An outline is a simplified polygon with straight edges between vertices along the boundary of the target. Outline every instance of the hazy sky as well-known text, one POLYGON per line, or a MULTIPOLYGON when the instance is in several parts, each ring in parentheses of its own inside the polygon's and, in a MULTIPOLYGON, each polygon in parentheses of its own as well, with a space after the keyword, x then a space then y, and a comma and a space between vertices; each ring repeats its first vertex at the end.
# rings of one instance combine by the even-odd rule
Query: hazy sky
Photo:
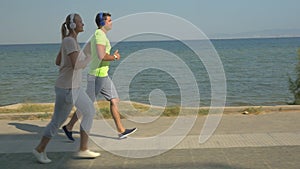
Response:
MULTIPOLYGON (((1 30, 0 44, 29 43, 56 43, 60 42, 60 28, 67 15, 74 12, 79 13, 82 17, 85 24, 85 32, 79 35, 79 41, 86 41, 95 30, 96 26, 94 22, 95 15, 100 11, 109 11, 112 15, 112 19, 116 20, 121 17, 137 13, 148 12, 155 12, 166 13, 177 16, 184 19, 193 24, 205 33, 208 37, 215 34, 230 34, 253 31, 257 31, 273 29, 300 29, 300 0, 187 0, 183 1, 175 0, 101 0, 50 0, 46 1, 40 0, 1 0, 0 4, 1 30)), ((169 31, 181 30, 185 30, 185 24, 183 24, 169 31)), ((155 22, 150 26, 157 27, 161 26, 159 22, 155 22)), ((129 26, 124 23, 123 27, 124 31, 129 26)), ((137 26, 144 23, 135 23, 137 26)))

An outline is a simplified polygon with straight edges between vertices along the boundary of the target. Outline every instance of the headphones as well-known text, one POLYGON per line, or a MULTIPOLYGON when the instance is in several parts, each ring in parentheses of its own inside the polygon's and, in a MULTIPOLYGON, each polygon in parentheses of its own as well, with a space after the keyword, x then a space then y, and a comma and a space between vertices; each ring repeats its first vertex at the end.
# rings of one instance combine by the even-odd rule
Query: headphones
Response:
POLYGON ((69 23, 70 28, 74 30, 76 27, 76 23, 75 25, 74 20, 75 14, 73 13, 71 14, 70 15, 70 25, 69 23))
POLYGON ((104 26, 105 25, 105 21, 103 17, 103 13, 101 11, 99 14, 100 26, 104 26))

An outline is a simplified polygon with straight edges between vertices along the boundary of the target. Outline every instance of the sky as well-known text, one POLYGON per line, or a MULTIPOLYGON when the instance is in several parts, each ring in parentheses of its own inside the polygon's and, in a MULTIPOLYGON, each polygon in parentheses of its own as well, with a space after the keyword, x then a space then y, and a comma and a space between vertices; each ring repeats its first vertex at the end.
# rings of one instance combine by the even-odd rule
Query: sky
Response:
MULTIPOLYGON (((71 13, 79 13, 85 24, 85 31, 78 36, 79 41, 86 41, 92 34, 96 28, 94 21, 95 15, 102 10, 111 13, 113 21, 124 17, 130 15, 147 12, 155 12, 167 14, 183 19, 191 25, 177 24, 175 28, 169 30, 171 33, 179 30, 186 31, 188 26, 193 25, 203 32, 206 36, 211 37, 224 34, 237 34, 247 32, 270 30, 279 30, 300 29, 300 0, 186 0, 184 1, 174 0, 89 0, 85 1, 81 0, 50 0, 46 1, 36 0, 1 0, 0 5, 1 30, 0 33, 0 44, 21 44, 44 43, 59 43, 61 40, 60 28, 67 15, 71 13)), ((147 23, 146 19, 144 22, 125 22, 119 30, 125 30, 147 23)), ((158 18, 158 22, 149 23, 150 27, 157 28, 161 26, 163 21, 158 18)), ((192 33, 185 31, 186 39, 193 37, 192 33)), ((163 22, 169 23, 169 19, 163 22)))

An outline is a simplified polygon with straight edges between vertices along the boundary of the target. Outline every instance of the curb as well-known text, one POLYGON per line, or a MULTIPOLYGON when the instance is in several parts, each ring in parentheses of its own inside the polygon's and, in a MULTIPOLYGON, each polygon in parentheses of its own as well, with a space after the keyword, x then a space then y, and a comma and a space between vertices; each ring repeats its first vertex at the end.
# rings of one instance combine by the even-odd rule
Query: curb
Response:
MULTIPOLYGON (((240 106, 224 107, 226 108, 220 107, 200 107, 199 110, 216 110, 223 109, 223 114, 256 114, 272 112, 292 112, 299 111, 300 113, 300 105, 278 105, 274 106, 240 106)), ((53 112, 25 112, 21 113, 0 113, 0 120, 19 120, 40 119, 48 119, 52 117, 53 112)), ((0 107, 0 111, 2 109, 15 109, 22 106, 26 104, 19 103, 17 104, 0 107)), ((55 105, 52 103, 37 103, 35 104, 46 105, 55 105)), ((72 113, 70 113, 71 117, 72 113)))

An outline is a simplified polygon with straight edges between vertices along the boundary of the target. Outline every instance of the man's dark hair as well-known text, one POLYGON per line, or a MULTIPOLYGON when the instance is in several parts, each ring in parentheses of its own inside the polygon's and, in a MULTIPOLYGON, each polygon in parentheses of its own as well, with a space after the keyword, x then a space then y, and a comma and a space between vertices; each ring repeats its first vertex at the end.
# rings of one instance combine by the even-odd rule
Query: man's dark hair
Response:
POLYGON ((111 14, 109 13, 102 13, 102 19, 101 21, 100 18, 100 13, 97 13, 96 17, 95 18, 96 26, 97 24, 98 28, 100 28, 104 25, 99 24, 102 22, 100 21, 104 22, 107 18, 107 16, 111 16, 111 14))

